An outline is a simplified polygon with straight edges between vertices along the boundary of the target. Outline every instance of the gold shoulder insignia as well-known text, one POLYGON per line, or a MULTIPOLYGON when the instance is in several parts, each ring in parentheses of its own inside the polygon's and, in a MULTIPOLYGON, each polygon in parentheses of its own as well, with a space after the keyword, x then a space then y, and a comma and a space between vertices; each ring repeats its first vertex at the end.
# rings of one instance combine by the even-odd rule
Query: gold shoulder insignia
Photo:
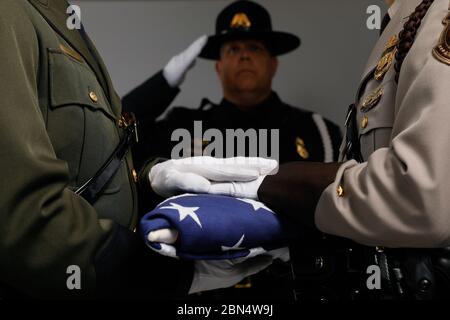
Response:
POLYGON ((438 60, 448 65, 450 65, 450 12, 445 18, 442 23, 446 26, 445 27, 440 37, 438 45, 434 47, 432 52, 434 57, 438 60))

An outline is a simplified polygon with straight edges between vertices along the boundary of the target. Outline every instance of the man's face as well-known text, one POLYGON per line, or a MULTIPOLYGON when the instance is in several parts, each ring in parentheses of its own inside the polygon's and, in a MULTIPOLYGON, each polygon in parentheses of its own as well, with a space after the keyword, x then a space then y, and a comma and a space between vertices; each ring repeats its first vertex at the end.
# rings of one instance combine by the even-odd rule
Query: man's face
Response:
POLYGON ((237 40, 225 43, 221 49, 221 58, 216 64, 216 70, 221 81, 225 93, 233 94, 251 92, 264 94, 271 91, 272 80, 276 72, 278 63, 277 59, 270 54, 263 42, 256 40, 237 40))

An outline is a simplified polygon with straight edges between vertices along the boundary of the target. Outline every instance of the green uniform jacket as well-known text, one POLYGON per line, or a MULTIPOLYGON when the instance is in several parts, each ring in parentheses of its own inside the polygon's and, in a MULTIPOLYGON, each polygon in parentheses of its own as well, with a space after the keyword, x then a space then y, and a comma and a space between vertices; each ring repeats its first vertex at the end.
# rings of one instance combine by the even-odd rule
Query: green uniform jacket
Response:
POLYGON ((1 171, 0 188, 0 282, 34 297, 86 296, 95 292, 99 272, 95 265, 97 261, 111 257, 118 264, 117 229, 133 230, 137 222, 136 189, 131 175, 132 161, 129 155, 93 207, 72 191, 94 175, 118 144, 123 133, 116 123, 121 111, 121 104, 101 59, 91 43, 87 45, 78 29, 70 30, 66 27, 68 3, 64 0, 1 0, 0 5, 0 160, 1 171), (68 290, 66 282, 70 275, 67 271, 70 265, 79 266, 81 271, 81 290, 68 290))

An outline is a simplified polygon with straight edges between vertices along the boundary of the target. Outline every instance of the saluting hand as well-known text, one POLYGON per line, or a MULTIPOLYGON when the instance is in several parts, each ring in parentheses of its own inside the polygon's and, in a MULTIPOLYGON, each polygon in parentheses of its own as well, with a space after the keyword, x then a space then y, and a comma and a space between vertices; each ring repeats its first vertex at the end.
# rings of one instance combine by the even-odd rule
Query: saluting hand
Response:
POLYGON ((187 49, 172 58, 164 68, 163 71, 163 75, 166 80, 171 87, 178 87, 184 80, 187 71, 193 67, 198 56, 207 42, 207 36, 203 35, 192 43, 187 49))

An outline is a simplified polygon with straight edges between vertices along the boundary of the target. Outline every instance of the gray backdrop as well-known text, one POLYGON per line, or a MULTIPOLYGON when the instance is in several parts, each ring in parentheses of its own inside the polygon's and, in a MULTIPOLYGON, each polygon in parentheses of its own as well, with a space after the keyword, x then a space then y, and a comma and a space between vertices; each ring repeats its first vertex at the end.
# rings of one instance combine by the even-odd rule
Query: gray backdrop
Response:
MULTIPOLYGON (((366 21, 369 16, 366 12, 368 5, 379 5, 384 13, 385 9, 383 0, 260 0, 259 2, 271 12, 274 30, 293 32, 302 39, 302 46, 295 51, 279 57, 280 65, 273 87, 280 95, 283 100, 291 104, 318 112, 342 126, 347 106, 352 102, 365 62, 378 35, 378 30, 367 30, 366 21)), ((109 70, 117 91, 122 96, 163 67, 170 58, 185 48, 200 35, 214 33, 215 19, 220 10, 232 1, 216 0, 188 0, 178 1, 172 0, 156 1, 148 0, 134 1, 83 0, 70 2, 81 6, 82 22, 102 55, 109 70)), ((202 97, 207 97, 217 102, 222 98, 220 84, 215 74, 213 62, 200 59, 188 75, 174 104, 192 107, 198 106, 202 97)))

